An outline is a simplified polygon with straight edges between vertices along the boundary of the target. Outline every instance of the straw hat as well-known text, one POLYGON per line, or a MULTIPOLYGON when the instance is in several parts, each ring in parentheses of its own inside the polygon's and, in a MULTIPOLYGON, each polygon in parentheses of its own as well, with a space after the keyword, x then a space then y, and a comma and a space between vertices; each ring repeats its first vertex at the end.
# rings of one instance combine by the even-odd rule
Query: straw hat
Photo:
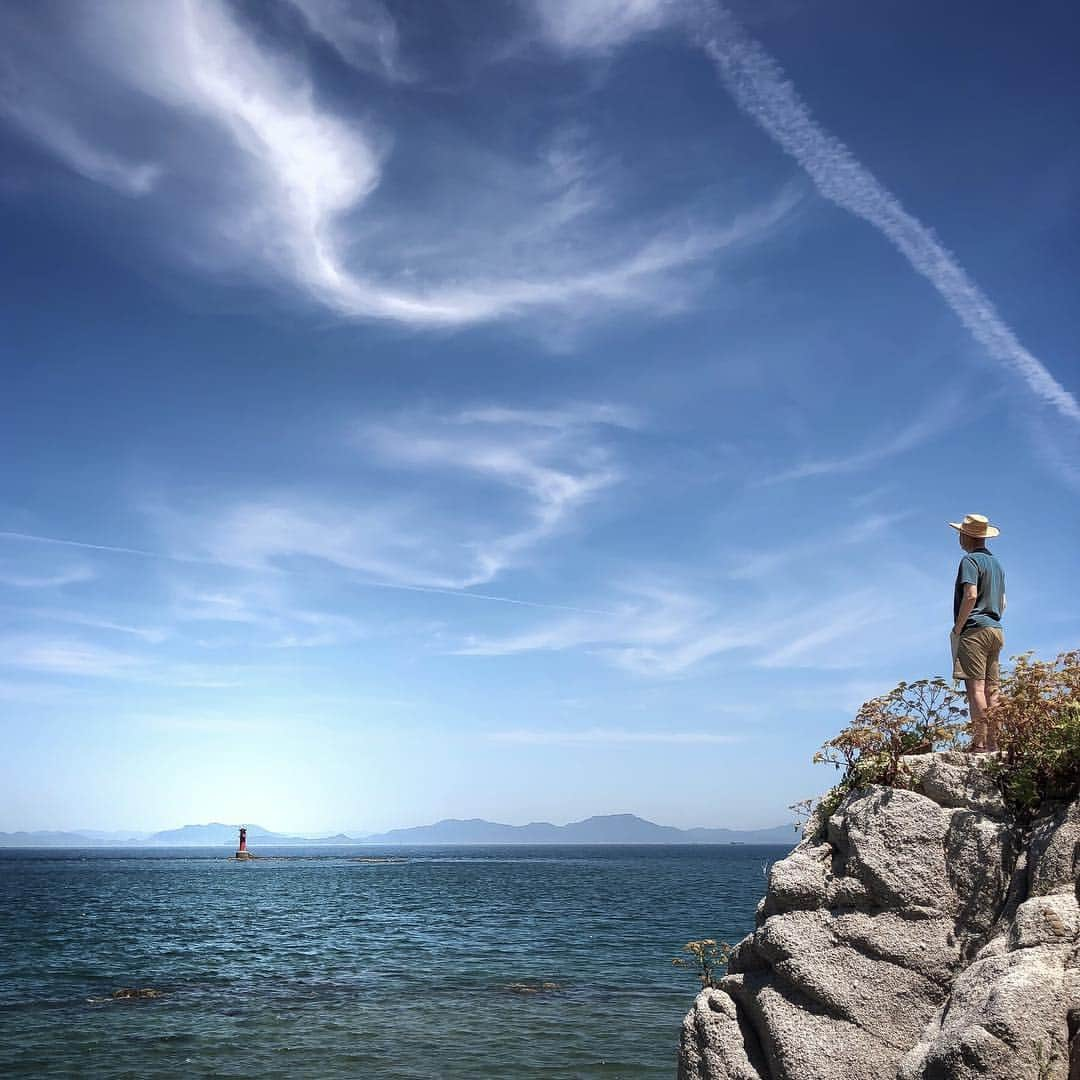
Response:
POLYGON ((951 527, 966 535, 978 538, 991 538, 999 535, 1000 529, 990 524, 987 517, 977 514, 967 514, 961 523, 947 522, 951 527))

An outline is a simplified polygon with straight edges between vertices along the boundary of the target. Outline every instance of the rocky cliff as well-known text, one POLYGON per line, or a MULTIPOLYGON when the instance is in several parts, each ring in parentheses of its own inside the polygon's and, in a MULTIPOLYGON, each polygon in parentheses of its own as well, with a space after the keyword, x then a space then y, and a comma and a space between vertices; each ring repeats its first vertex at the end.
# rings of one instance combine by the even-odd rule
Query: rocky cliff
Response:
POLYGON ((1012 818, 997 789, 971 755, 954 752, 906 757, 913 790, 874 787, 850 795, 827 821, 811 820, 800 846, 770 869, 767 894, 758 907, 755 932, 737 945, 720 988, 702 990, 683 1024, 679 1080, 1080 1080, 1080 917, 1077 874, 1080 867, 1080 801, 1060 805, 1023 830, 1012 818))

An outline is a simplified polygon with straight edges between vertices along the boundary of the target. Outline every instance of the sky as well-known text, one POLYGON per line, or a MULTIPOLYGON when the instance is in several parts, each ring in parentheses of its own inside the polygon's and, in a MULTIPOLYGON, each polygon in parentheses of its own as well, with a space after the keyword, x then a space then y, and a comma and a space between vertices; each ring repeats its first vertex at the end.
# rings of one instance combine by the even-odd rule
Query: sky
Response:
POLYGON ((220 819, 294 832, 373 831, 452 817, 563 822, 618 811, 680 826, 774 826, 836 777, 810 757, 869 698, 904 680, 945 673, 958 543, 947 523, 974 511, 991 517, 1008 582, 1007 654, 1077 647, 1080 496, 1080 118, 1076 64, 1080 14, 1070 3, 639 0, 105 0, 97 5, 44 1, 0 6, 0 362, 3 366, 0 519, 0 829, 156 829, 220 819))

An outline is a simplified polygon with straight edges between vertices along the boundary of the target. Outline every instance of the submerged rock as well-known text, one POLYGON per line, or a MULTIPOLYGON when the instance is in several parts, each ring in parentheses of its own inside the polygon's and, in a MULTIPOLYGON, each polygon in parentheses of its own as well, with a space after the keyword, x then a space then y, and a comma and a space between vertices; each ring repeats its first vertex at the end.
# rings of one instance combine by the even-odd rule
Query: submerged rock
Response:
POLYGON ((162 991, 152 988, 121 988, 112 992, 111 997, 114 1000, 146 1000, 159 998, 165 995, 162 991))
POLYGON ((811 832, 788 857, 772 865, 755 932, 738 944, 720 986, 701 991, 683 1023, 679 1063, 680 1080, 1077 1080, 1080 1076, 1080 912, 1077 877, 1080 866, 1080 800, 1054 810, 1025 833, 1011 820, 996 788, 971 756, 952 752, 906 757, 914 791, 871 786, 848 797, 827 822, 811 821, 811 832))
POLYGON ((530 995, 555 992, 563 989, 560 983, 549 981, 536 983, 514 982, 501 987, 507 992, 522 995, 530 995))

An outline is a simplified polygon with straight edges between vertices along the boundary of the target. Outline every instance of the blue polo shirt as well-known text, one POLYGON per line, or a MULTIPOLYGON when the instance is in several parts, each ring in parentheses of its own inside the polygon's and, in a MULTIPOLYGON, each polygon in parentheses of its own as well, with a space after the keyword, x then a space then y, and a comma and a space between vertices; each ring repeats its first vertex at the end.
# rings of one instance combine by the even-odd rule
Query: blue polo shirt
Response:
POLYGON ((974 584, 977 589, 976 603, 962 630, 980 627, 1000 627, 1005 589, 1004 572, 998 559, 988 550, 983 548, 965 554, 959 565, 954 591, 953 617, 955 622, 961 604, 964 584, 974 584))

